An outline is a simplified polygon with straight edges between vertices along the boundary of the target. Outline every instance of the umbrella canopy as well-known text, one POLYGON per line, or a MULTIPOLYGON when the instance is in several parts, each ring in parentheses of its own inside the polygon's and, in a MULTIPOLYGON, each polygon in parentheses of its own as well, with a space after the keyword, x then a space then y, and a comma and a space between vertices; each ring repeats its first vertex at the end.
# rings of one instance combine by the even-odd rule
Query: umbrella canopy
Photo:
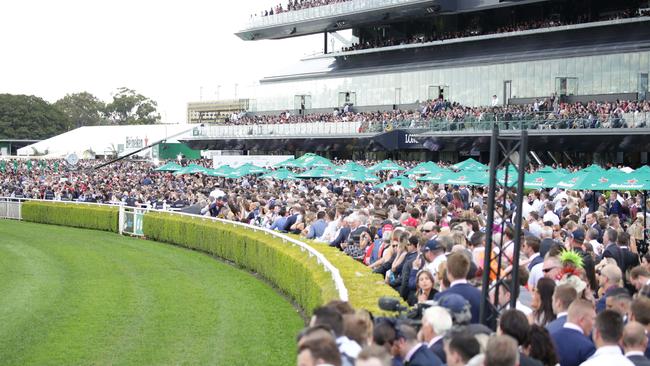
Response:
POLYGON ((608 184, 611 179, 614 178, 614 174, 620 175, 623 172, 616 173, 608 172, 601 168, 601 170, 593 169, 589 171, 582 170, 566 176, 557 184, 557 187, 568 189, 577 189, 581 190, 585 189, 592 190, 603 190, 607 189, 608 184))
POLYGON ((333 177, 338 174, 332 170, 329 170, 321 168, 314 168, 312 169, 307 171, 301 174, 297 175, 297 178, 329 178, 333 177))
POLYGON ((356 170, 357 171, 352 171, 340 173, 336 178, 340 180, 344 180, 360 182, 379 182, 379 178, 372 174, 364 171, 360 171, 356 170))
POLYGON ((223 165, 215 169, 211 169, 207 174, 211 176, 225 177, 235 169, 233 168, 228 165, 223 165))
POLYGON ((542 174, 547 173, 554 174, 558 172, 558 170, 552 167, 547 165, 537 170, 535 173, 539 173, 542 174))
POLYGON ((302 167, 307 168, 326 168, 331 169, 336 168, 336 165, 329 160, 325 158, 318 156, 318 157, 303 164, 302 167))
POLYGON ((368 169, 369 172, 386 171, 399 171, 404 170, 406 169, 402 167, 396 163, 390 160, 385 160, 369 168, 368 169))
POLYGON ((421 181, 427 181, 436 183, 440 183, 447 179, 450 175, 455 173, 448 171, 442 171, 433 173, 420 177, 416 178, 416 180, 421 181))
POLYGON ((459 172, 450 174, 447 178, 443 183, 447 184, 460 185, 486 185, 489 181, 489 177, 487 173, 483 172, 459 172))
POLYGON ((487 170, 488 168, 489 167, 471 158, 468 158, 468 159, 462 162, 456 164, 451 166, 456 170, 469 171, 476 171, 487 170))
POLYGON ((286 160, 276 164, 272 166, 275 167, 291 167, 296 168, 301 167, 300 163, 295 161, 297 160, 296 159, 290 158, 286 160))
POLYGON ((598 165, 593 164, 584 169, 580 170, 582 172, 602 172, 606 171, 605 169, 598 165))
POLYGON ((210 170, 211 169, 195 164, 191 164, 187 166, 174 172, 174 175, 197 174, 195 173, 207 174, 210 170))
POLYGON ((643 166, 639 168, 634 171, 636 173, 650 173, 650 166, 646 165, 643 166))
POLYGON ((355 162, 351 161, 341 166, 335 168, 334 170, 338 172, 342 172, 361 171, 365 171, 365 167, 355 162))
POLYGON ((280 170, 273 171, 261 176, 260 178, 265 179, 283 180, 292 179, 296 179, 296 174, 286 169, 278 169, 280 170))
POLYGON ((612 178, 607 184, 607 190, 650 190, 650 172, 640 172, 636 171, 628 174, 622 175, 618 175, 612 178))
POLYGON ((268 170, 264 168, 259 167, 249 163, 247 163, 233 170, 244 175, 255 174, 260 174, 268 172, 268 170))
POLYGON ((537 171, 537 172, 530 174, 525 174, 524 187, 527 188, 553 188, 557 186, 560 181, 564 178, 564 175, 556 173, 542 172, 537 171))
POLYGON ((422 162, 406 172, 405 174, 408 175, 417 175, 430 174, 447 170, 444 168, 442 168, 433 162, 422 162))
POLYGON ((182 166, 173 162, 169 162, 153 170, 156 171, 170 171, 172 172, 177 171, 183 168, 182 166))
POLYGON ((396 185, 399 181, 399 184, 403 187, 407 189, 413 189, 417 186, 416 182, 408 178, 403 176, 399 176, 377 185, 374 187, 379 189, 384 188, 390 185, 396 185))

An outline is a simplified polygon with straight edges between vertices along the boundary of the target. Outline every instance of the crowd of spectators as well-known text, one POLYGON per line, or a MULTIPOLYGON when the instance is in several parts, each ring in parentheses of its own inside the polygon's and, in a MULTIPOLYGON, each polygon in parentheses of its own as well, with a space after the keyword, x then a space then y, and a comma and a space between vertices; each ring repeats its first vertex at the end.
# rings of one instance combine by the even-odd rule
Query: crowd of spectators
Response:
POLYGON ((402 37, 388 37, 381 39, 369 39, 353 44, 349 47, 344 47, 340 50, 344 52, 385 47, 412 44, 417 44, 449 40, 477 36, 495 34, 500 34, 523 31, 556 27, 568 25, 581 24, 597 21, 631 18, 639 16, 646 16, 650 14, 646 11, 623 11, 612 15, 597 19, 592 19, 587 16, 579 16, 573 21, 561 20, 556 17, 542 19, 517 22, 504 26, 499 26, 492 28, 484 28, 478 25, 471 25, 463 29, 451 31, 433 31, 430 33, 420 33, 402 37))
MULTIPOLYGON (((397 183, 378 190, 371 184, 324 179, 277 181, 259 179, 252 176, 234 179, 155 172, 152 162, 124 161, 96 170, 88 169, 97 163, 83 160, 70 171, 63 161, 53 160, 37 164, 24 161, 2 165, 0 173, 0 196, 110 203, 182 210, 186 212, 244 222, 261 227, 290 233, 336 248, 367 266, 395 290, 395 296, 422 311, 422 326, 417 330, 410 322, 372 316, 345 303, 333 302, 315 310, 309 326, 300 334, 298 342, 298 365, 402 365, 556 365, 596 365, 608 358, 611 364, 628 365, 649 356, 647 334, 650 324, 650 255, 645 255, 643 195, 633 192, 600 192, 553 189, 529 191, 520 210, 516 209, 513 191, 498 191, 493 239, 494 249, 485 268, 486 222, 486 193, 483 187, 455 186, 421 183, 411 190, 397 183), (490 295, 495 307, 489 309, 491 323, 478 325, 482 275, 486 270, 491 281, 499 274, 506 282, 490 295), (519 267, 514 269, 514 216, 522 214, 523 230, 519 267), (517 270, 519 283, 513 284, 511 276, 517 270), (509 308, 510 298, 516 298, 516 308, 509 308)), ((382 181, 391 178, 397 172, 381 172, 382 181)), ((408 169, 414 162, 398 162, 408 169)), ((368 167, 372 161, 360 161, 368 167)), ((192 162, 207 165, 209 161, 192 162)))
POLYGON ((459 128, 464 128, 463 122, 512 121, 535 121, 531 128, 540 129, 593 128, 630 128, 645 127, 650 117, 650 101, 625 101, 601 102, 591 101, 587 103, 563 103, 555 96, 537 100, 530 104, 501 106, 497 99, 492 105, 477 107, 466 106, 440 98, 422 103, 415 110, 405 110, 399 109, 387 111, 365 112, 354 112, 350 106, 335 110, 331 113, 296 114, 286 111, 277 115, 262 115, 242 114, 234 115, 223 124, 228 125, 254 125, 326 122, 362 122, 362 131, 383 131, 387 129, 403 127, 409 128, 422 127, 430 127, 433 122, 449 123, 459 128))
MULTIPOLYGON (((284 8, 282 4, 278 4, 269 10, 265 10, 260 13, 260 17, 264 17, 282 13, 316 7, 338 3, 346 2, 351 0, 289 0, 287 6, 284 8)), ((252 13, 251 18, 258 16, 252 13)))

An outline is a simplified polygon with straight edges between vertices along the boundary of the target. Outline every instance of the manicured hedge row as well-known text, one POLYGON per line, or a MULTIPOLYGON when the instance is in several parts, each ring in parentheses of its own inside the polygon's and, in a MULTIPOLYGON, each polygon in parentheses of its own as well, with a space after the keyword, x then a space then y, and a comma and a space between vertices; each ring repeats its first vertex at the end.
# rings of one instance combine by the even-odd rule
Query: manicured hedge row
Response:
POLYGON ((96 205, 71 203, 51 202, 27 201, 22 204, 22 216, 23 220, 33 222, 99 230, 115 232, 119 231, 118 225, 119 215, 118 207, 112 207, 96 205))
MULTIPOLYGON (((150 212, 145 215, 143 229, 146 237, 153 240, 170 243, 206 252, 233 262, 239 266, 258 273, 267 279, 288 295, 303 309, 309 314, 318 306, 338 297, 331 274, 325 271, 323 266, 318 264, 315 257, 311 257, 299 247, 263 232, 214 221, 199 217, 190 217, 157 212, 150 212)), ((273 309, 261 309, 267 311, 273 309)))

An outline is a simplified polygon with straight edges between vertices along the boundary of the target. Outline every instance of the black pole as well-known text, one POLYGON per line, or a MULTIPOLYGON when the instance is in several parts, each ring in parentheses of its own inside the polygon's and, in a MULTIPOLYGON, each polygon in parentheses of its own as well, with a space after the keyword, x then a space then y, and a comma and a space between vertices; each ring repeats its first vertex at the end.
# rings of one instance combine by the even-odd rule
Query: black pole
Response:
POLYGON ((490 147, 489 180, 487 223, 486 232, 486 240, 484 262, 482 280, 482 297, 480 309, 479 323, 487 325, 487 314, 489 298, 490 263, 492 255, 492 240, 494 220, 494 207, 496 183, 497 152, 498 138, 499 134, 498 127, 495 123, 493 127, 490 147))
MULTIPOLYGON (((648 191, 646 190, 647 191, 643 191, 643 250, 648 253, 648 191)), ((637 250, 638 252, 638 247, 637 250)))
MULTIPOLYGON (((519 160, 518 175, 516 204, 517 210, 517 214, 515 220, 514 247, 512 269, 512 287, 509 294, 514 295, 518 293, 519 262, 520 256, 521 238, 523 214, 522 213, 523 206, 524 186, 525 169, 527 156, 527 130, 522 130, 519 151, 519 160)), ((515 310, 517 298, 516 296, 511 296, 510 303, 510 308, 515 310)))
POLYGON ((328 39, 327 32, 325 32, 323 33, 324 37, 324 54, 327 54, 328 52, 328 39))

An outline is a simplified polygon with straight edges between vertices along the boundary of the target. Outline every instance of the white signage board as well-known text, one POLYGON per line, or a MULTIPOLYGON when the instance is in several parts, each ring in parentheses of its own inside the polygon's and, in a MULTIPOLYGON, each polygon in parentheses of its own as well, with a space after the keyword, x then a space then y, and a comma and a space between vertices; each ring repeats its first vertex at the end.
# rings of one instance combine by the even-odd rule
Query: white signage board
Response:
POLYGON ((249 163, 261 167, 269 167, 295 157, 292 155, 213 155, 213 168, 217 168, 226 164, 232 167, 237 167, 249 163))

